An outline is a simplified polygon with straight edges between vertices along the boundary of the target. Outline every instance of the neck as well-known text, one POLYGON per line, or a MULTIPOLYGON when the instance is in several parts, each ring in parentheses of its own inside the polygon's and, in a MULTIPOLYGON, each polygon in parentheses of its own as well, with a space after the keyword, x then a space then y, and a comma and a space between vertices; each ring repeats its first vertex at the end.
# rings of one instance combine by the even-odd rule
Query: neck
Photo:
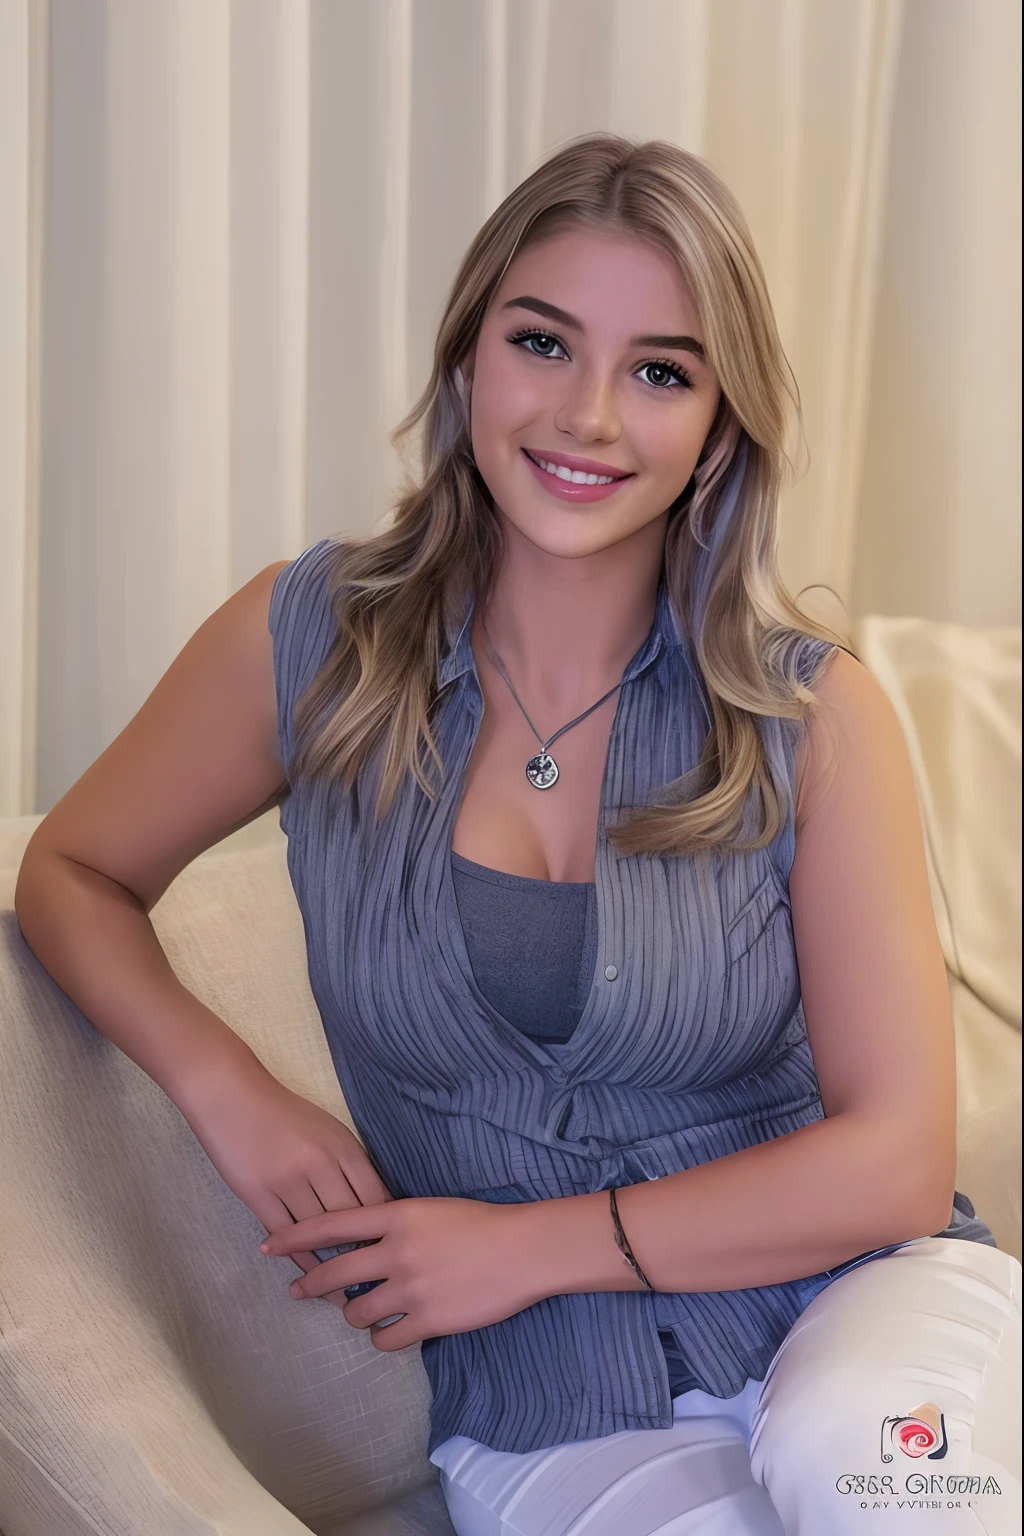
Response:
POLYGON ((552 715, 569 714, 597 698, 617 682, 650 631, 653 622, 663 558, 664 530, 654 530, 660 537, 624 541, 611 549, 575 559, 558 557, 541 550, 512 531, 489 600, 475 616, 473 644, 478 660, 485 653, 483 626, 521 698, 552 715))

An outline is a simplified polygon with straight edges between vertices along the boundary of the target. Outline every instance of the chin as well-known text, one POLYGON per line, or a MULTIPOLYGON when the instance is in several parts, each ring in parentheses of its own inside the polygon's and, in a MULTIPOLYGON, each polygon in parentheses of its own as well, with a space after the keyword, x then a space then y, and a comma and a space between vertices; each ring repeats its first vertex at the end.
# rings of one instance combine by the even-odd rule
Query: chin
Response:
POLYGON ((494 498, 495 509, 508 530, 551 556, 566 559, 578 559, 595 555, 640 535, 660 514, 638 516, 622 516, 623 509, 612 510, 599 502, 572 506, 545 502, 542 506, 524 505, 522 497, 509 497, 509 504, 518 504, 519 509, 514 516, 505 511, 499 498, 494 498))
POLYGON ((595 530, 566 530, 564 536, 556 536, 551 527, 532 527, 528 524, 516 524, 517 531, 538 549, 554 557, 565 559, 580 559, 596 554, 620 542, 626 534, 607 533, 603 537, 595 530))

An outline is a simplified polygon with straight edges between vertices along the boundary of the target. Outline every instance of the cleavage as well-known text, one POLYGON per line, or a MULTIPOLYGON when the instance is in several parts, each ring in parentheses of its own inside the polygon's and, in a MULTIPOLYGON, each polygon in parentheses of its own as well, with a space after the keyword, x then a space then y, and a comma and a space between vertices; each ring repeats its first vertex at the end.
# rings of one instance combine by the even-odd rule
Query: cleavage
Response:
MULTIPOLYGON (((467 768, 452 835, 451 850, 475 863, 512 874, 561 882, 590 882, 594 880, 600 802, 610 735, 619 694, 614 695, 550 746, 559 768, 559 779, 549 790, 538 790, 526 778, 525 765, 541 747, 501 680, 505 698, 488 686, 482 718, 467 768)), ((541 730, 547 722, 535 721, 541 730)))

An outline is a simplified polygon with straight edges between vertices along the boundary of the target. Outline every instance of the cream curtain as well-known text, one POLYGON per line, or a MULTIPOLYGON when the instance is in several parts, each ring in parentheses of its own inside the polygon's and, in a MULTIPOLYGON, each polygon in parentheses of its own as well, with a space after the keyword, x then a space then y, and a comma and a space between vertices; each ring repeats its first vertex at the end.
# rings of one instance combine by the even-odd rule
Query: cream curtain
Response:
POLYGON ((812 467, 787 499, 781 556, 790 585, 830 584, 853 616, 875 611, 986 625, 1019 623, 1019 4, 1010 0, 373 0, 0 0, 0 812, 45 811, 121 729, 197 624, 256 570, 325 534, 368 528, 387 514, 398 471, 385 437, 425 382, 440 305, 462 251, 489 211, 544 153, 568 136, 594 128, 672 139, 709 157, 736 191, 754 228, 804 399, 812 467))

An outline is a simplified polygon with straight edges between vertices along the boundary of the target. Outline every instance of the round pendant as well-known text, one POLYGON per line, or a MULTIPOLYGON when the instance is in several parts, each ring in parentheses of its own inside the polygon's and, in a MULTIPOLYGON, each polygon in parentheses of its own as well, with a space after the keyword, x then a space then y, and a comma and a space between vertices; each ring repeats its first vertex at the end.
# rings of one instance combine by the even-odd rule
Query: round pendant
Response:
POLYGON ((527 763, 525 770, 528 779, 534 787, 542 790, 552 787, 557 780, 559 775, 558 765, 548 752, 542 752, 532 757, 527 763))

